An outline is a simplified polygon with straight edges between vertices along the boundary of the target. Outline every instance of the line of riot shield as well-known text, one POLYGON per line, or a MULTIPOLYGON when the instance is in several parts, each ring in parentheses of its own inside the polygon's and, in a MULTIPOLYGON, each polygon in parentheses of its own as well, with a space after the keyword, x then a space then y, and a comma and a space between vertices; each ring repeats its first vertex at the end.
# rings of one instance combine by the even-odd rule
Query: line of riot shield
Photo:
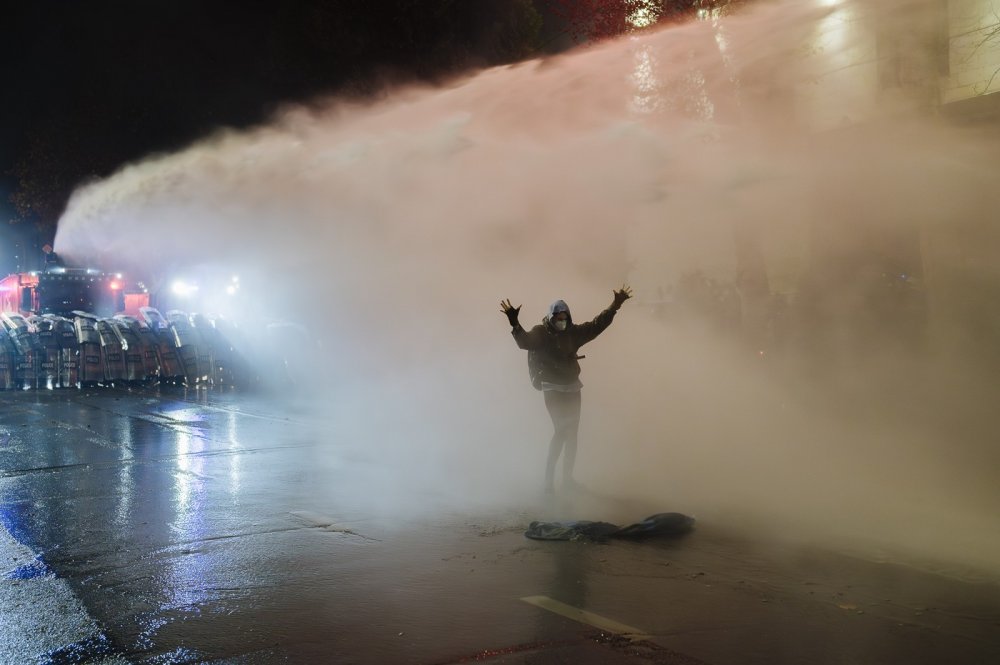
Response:
POLYGON ((33 316, 27 319, 36 332, 37 340, 38 356, 36 360, 37 368, 37 378, 40 386, 51 389, 59 386, 59 371, 60 351, 59 340, 56 334, 54 322, 51 317, 33 316))
POLYGON ((127 361, 137 368, 141 358, 141 365, 143 369, 143 376, 137 381, 150 382, 158 380, 161 376, 161 369, 157 349, 157 343, 156 336, 152 329, 142 321, 130 315, 119 314, 114 317, 115 324, 121 334, 128 342, 128 350, 127 361), (135 354, 139 356, 139 359, 135 358, 135 354), (129 355, 134 357, 129 359, 129 355))
POLYGON ((105 379, 108 384, 123 385, 127 379, 125 361, 125 351, 121 341, 108 319, 99 319, 96 323, 96 328, 104 351, 105 379))
POLYGON ((12 341, 5 327, 0 324, 0 390, 13 390, 16 386, 15 382, 16 350, 12 341))
POLYGON ((255 381, 255 376, 251 366, 246 359, 247 342, 239 329, 234 323, 223 317, 214 317, 210 322, 213 328, 213 379, 217 385, 245 388, 250 386, 255 381))
POLYGON ((79 380, 79 357, 80 351, 73 321, 62 317, 45 315, 52 318, 55 335, 59 344, 59 362, 58 371, 60 387, 68 388, 77 387, 79 380))
POLYGON ((79 350, 78 374, 80 387, 96 385, 104 381, 105 377, 105 371, 101 339, 96 326, 98 320, 96 316, 82 311, 74 311, 75 318, 74 322, 79 350))
POLYGON ((15 383, 25 389, 37 388, 37 370, 38 358, 41 352, 35 332, 27 320, 18 313, 3 313, 0 317, 16 350, 15 373, 15 383))
POLYGON ((199 351, 198 360, 200 369, 206 372, 206 381, 212 385, 222 385, 229 382, 224 380, 223 373, 220 369, 219 362, 220 354, 224 353, 225 342, 211 320, 203 314, 191 313, 189 320, 199 340, 199 351))
POLYGON ((0 313, 0 390, 135 385, 157 380, 196 386, 250 388, 266 376, 282 384, 297 384, 309 371, 314 358, 315 342, 302 326, 284 323, 263 327, 258 331, 269 338, 269 345, 254 337, 253 345, 237 326, 224 318, 172 310, 166 317, 152 307, 142 307, 138 318, 120 313, 112 318, 101 318, 83 310, 74 310, 69 318, 49 313, 26 317, 16 313, 0 313))
POLYGON ((184 379, 184 368, 179 356, 172 329, 164 316, 156 309, 152 307, 141 307, 139 311, 142 318, 155 340, 160 371, 159 372, 160 381, 164 383, 181 383, 184 379))
POLYGON ((147 377, 144 354, 140 340, 137 334, 129 327, 127 323, 117 318, 107 320, 118 339, 124 354, 125 380, 129 385, 137 385, 142 383, 147 377))
POLYGON ((166 316, 174 336, 175 344, 184 369, 185 379, 189 386, 204 384, 207 379, 209 368, 204 366, 204 362, 201 358, 203 354, 199 347, 200 340, 186 313, 179 310, 172 310, 167 312, 166 316))

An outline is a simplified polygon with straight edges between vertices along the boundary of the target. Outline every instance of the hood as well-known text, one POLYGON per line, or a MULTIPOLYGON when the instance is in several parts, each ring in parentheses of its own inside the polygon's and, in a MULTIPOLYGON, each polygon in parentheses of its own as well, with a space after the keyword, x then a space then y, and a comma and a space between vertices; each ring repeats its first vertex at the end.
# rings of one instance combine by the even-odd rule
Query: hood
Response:
POLYGON ((548 312, 544 318, 544 322, 548 324, 554 315, 560 312, 566 312, 568 319, 568 324, 572 325, 572 316, 569 308, 565 301, 560 299, 553 302, 548 308, 548 312))

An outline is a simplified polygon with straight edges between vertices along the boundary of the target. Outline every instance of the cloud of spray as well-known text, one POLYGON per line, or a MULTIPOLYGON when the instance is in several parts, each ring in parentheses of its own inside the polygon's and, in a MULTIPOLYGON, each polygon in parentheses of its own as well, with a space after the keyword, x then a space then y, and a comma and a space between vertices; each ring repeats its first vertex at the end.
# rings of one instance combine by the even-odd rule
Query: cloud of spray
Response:
MULTIPOLYGON (((865 356, 880 381, 859 370, 845 378, 848 355, 832 332, 834 353, 818 364, 805 342, 772 364, 715 327, 651 314, 685 271, 697 270, 734 283, 741 268, 736 239, 744 228, 754 233, 774 290, 788 290, 794 306, 822 293, 832 329, 855 315, 859 268, 836 243, 845 236, 861 247, 911 233, 927 242, 995 214, 998 175, 994 140, 947 127, 896 98, 868 111, 874 119, 857 129, 858 100, 849 94, 807 95, 862 42, 849 34, 810 50, 833 14, 810 3, 779 3, 721 21, 700 21, 547 60, 488 70, 443 89, 398 90, 377 104, 288 109, 269 126, 221 134, 178 153, 151 158, 77 192, 59 225, 56 249, 65 256, 159 278, 200 265, 241 274, 247 319, 277 316, 304 322, 321 338, 330 357, 318 400, 330 416, 332 438, 354 442, 380 462, 384 480, 375 493, 387 506, 414 505, 406 491, 439 485, 450 501, 512 503, 541 486, 549 426, 540 395, 529 388, 524 357, 511 340, 497 302, 512 297, 527 327, 539 321, 550 300, 565 298, 580 321, 610 304, 612 288, 630 279, 637 292, 608 331, 584 351, 584 413, 577 476, 601 491, 646 502, 653 510, 685 510, 705 519, 738 520, 835 540, 864 540, 980 566, 1000 560, 1000 536, 991 528, 998 495, 983 471, 998 453, 982 445, 989 420, 978 411, 923 407, 962 404, 982 386, 955 368, 961 320, 935 324, 941 337, 918 361, 865 356), (840 272, 816 287, 817 246, 840 272), (835 118, 821 132, 802 117, 835 118), (911 391, 921 380, 945 388, 911 391), (915 401, 882 398, 899 390, 915 401), (946 437, 955 418, 967 426, 946 437)), ((955 274, 943 249, 940 274, 955 274)), ((744 292, 744 321, 754 313, 744 292)))

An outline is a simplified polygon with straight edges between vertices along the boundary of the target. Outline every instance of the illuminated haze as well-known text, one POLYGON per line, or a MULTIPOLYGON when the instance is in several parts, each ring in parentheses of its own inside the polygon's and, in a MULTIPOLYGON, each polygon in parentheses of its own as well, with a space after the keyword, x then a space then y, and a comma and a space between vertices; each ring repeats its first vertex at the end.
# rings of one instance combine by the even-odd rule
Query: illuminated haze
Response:
MULTIPOLYGON (((497 303, 504 297, 522 306, 525 327, 539 322, 550 301, 565 298, 579 322, 611 303, 612 289, 629 280, 637 292, 605 334, 583 350, 584 408, 577 477, 597 491, 656 511, 677 510, 770 533, 991 570, 1000 557, 995 426, 961 316, 947 306, 948 294, 930 295, 931 341, 919 354, 874 353, 858 363, 846 352, 816 360, 802 344, 775 360, 697 321, 659 320, 652 311, 681 273, 698 268, 724 282, 735 279, 734 235, 744 226, 760 234, 775 291, 802 274, 818 229, 876 238, 881 228, 914 228, 927 243, 949 236, 951 224, 996 216, 998 180, 995 140, 952 128, 895 100, 867 112, 880 119, 855 132, 813 126, 800 119, 811 102, 837 127, 858 110, 852 95, 802 96, 858 44, 830 39, 819 51, 805 48, 833 15, 811 3, 780 3, 719 22, 705 20, 545 60, 484 71, 445 88, 396 90, 370 106, 329 101, 284 112, 266 127, 220 134, 180 152, 148 159, 77 191, 60 223, 55 248, 67 257, 158 279, 187 270, 239 274, 244 285, 244 320, 284 317, 307 324, 327 350, 315 399, 330 420, 330 447, 353 445, 376 463, 357 491, 389 510, 451 507, 529 506, 540 489, 550 425, 497 303)), ((851 284, 832 281, 820 288, 850 304, 851 284)), ((629 521, 642 514, 555 514, 551 516, 629 521)), ((936 269, 948 272, 948 251, 937 251, 936 269)), ((847 304, 833 322, 853 316, 847 304)))

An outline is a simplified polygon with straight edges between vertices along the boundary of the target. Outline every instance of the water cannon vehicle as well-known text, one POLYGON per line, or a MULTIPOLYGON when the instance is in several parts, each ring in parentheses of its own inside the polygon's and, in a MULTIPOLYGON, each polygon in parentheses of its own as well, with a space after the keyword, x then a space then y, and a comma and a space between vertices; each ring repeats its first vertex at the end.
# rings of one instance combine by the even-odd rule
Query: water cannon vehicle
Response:
POLYGON ((139 308, 149 304, 149 295, 144 289, 126 281, 120 273, 107 273, 91 269, 57 267, 42 271, 15 273, 0 279, 0 312, 17 312, 24 316, 49 314, 68 316, 74 311, 84 311, 103 317, 111 316, 116 313, 138 313, 139 308))

